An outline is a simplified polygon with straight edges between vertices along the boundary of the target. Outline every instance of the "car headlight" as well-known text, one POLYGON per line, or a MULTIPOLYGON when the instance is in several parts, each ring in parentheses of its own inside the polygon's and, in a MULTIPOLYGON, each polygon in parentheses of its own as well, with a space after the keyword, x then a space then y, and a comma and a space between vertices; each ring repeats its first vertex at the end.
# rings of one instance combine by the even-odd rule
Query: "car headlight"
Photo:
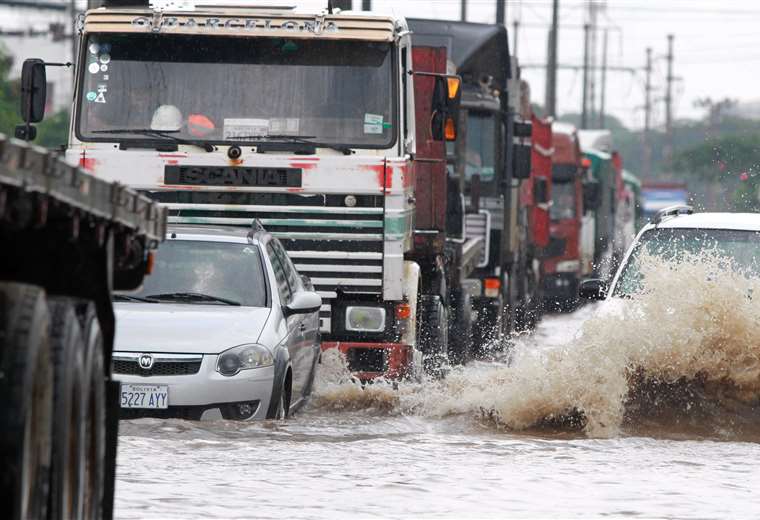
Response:
POLYGON ((234 376, 242 370, 269 366, 273 364, 273 358, 271 353, 267 348, 260 345, 252 344, 244 344, 227 350, 219 355, 217 363, 217 371, 225 376, 234 376))
POLYGON ((386 321, 386 309, 383 307, 350 306, 346 308, 346 320, 345 327, 347 331, 380 332, 385 331, 386 321))

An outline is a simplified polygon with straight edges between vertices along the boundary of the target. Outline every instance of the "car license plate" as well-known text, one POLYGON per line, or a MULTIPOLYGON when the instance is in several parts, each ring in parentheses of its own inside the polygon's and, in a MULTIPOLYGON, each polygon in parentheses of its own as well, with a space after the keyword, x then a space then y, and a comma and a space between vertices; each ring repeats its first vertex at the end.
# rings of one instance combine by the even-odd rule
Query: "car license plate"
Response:
POLYGON ((168 409, 168 385, 142 384, 133 384, 121 383, 121 408, 168 409))

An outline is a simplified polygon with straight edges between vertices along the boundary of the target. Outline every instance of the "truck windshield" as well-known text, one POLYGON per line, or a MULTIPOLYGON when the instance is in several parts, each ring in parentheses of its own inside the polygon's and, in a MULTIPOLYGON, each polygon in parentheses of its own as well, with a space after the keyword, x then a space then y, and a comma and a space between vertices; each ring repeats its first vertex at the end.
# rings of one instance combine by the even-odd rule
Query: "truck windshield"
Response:
POLYGON ((387 148, 394 143, 394 123, 391 45, 384 43, 299 39, 137 34, 91 34, 86 43, 86 64, 81 70, 77 135, 84 141, 107 141, 146 140, 146 130, 162 132, 148 137, 155 139, 175 137, 220 144, 235 141, 293 141, 303 138, 325 143, 370 148, 387 148))
POLYGON ((555 180, 552 185, 552 204, 550 208, 550 218, 555 221, 575 218, 576 214, 576 203, 575 182, 558 182, 555 180))
POLYGON ((153 273, 145 278, 144 284, 140 292, 124 294, 123 299, 128 299, 180 303, 229 303, 257 307, 265 307, 267 299, 265 277, 258 246, 246 244, 183 240, 166 240, 156 252, 153 273))
POLYGON ((467 146, 465 174, 468 181, 474 174, 479 174, 482 183, 489 183, 494 180, 495 170, 495 143, 496 137, 494 116, 488 113, 469 112, 467 119, 467 127, 466 132, 467 146))
POLYGON ((643 234, 622 271, 614 291, 614 296, 629 296, 641 291, 645 282, 640 271, 640 260, 643 250, 676 266, 682 260, 684 254, 696 254, 707 252, 731 259, 735 267, 753 275, 760 276, 760 233, 751 231, 716 229, 656 228, 648 231, 643 234))

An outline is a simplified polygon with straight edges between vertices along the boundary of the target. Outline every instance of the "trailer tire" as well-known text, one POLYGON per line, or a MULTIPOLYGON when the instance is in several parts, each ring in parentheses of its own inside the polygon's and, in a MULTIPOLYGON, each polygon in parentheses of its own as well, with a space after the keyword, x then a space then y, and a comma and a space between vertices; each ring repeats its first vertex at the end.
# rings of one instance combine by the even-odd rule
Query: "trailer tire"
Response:
POLYGON ((448 347, 449 359, 452 364, 456 364, 463 365, 471 359, 473 348, 472 300, 470 293, 467 291, 459 288, 452 291, 451 300, 452 304, 451 309, 451 314, 449 322, 449 343, 448 347))
POLYGON ((51 475, 50 511, 49 518, 62 520, 82 517, 83 491, 83 474, 85 462, 84 441, 85 426, 84 371, 84 345, 80 325, 75 310, 74 300, 67 298, 49 298, 48 305, 51 320, 50 335, 54 374, 53 400, 54 404, 51 475))
POLYGON ((418 343, 423 356, 423 370, 429 375, 436 377, 444 376, 448 367, 448 314, 440 296, 436 295, 420 295, 417 308, 418 328, 418 343))
POLYGON ((94 305, 88 301, 78 304, 78 314, 81 322, 85 347, 84 364, 84 390, 83 394, 85 402, 85 460, 83 493, 83 518, 103 519, 106 472, 105 462, 106 448, 106 395, 103 339, 94 305))
POLYGON ((49 319, 44 289, 31 285, 16 283, 0 283, 0 395, 4 399, 0 412, 0 502, 7 517, 16 520, 45 517, 49 498, 51 443, 53 409, 53 375, 49 335, 49 319))

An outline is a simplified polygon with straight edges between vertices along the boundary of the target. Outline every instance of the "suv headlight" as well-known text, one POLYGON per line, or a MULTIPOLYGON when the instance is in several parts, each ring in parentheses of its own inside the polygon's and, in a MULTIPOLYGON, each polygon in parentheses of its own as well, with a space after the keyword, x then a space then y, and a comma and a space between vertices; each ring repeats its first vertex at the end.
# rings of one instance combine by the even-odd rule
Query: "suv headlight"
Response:
POLYGON ((386 321, 386 309, 383 307, 350 306, 346 308, 346 320, 345 327, 347 331, 380 332, 385 331, 386 321))
POLYGON ((269 366, 273 364, 273 358, 271 353, 267 348, 260 345, 252 344, 246 344, 234 347, 225 351, 218 356, 217 367, 217 371, 224 376, 234 376, 242 370, 269 366))

